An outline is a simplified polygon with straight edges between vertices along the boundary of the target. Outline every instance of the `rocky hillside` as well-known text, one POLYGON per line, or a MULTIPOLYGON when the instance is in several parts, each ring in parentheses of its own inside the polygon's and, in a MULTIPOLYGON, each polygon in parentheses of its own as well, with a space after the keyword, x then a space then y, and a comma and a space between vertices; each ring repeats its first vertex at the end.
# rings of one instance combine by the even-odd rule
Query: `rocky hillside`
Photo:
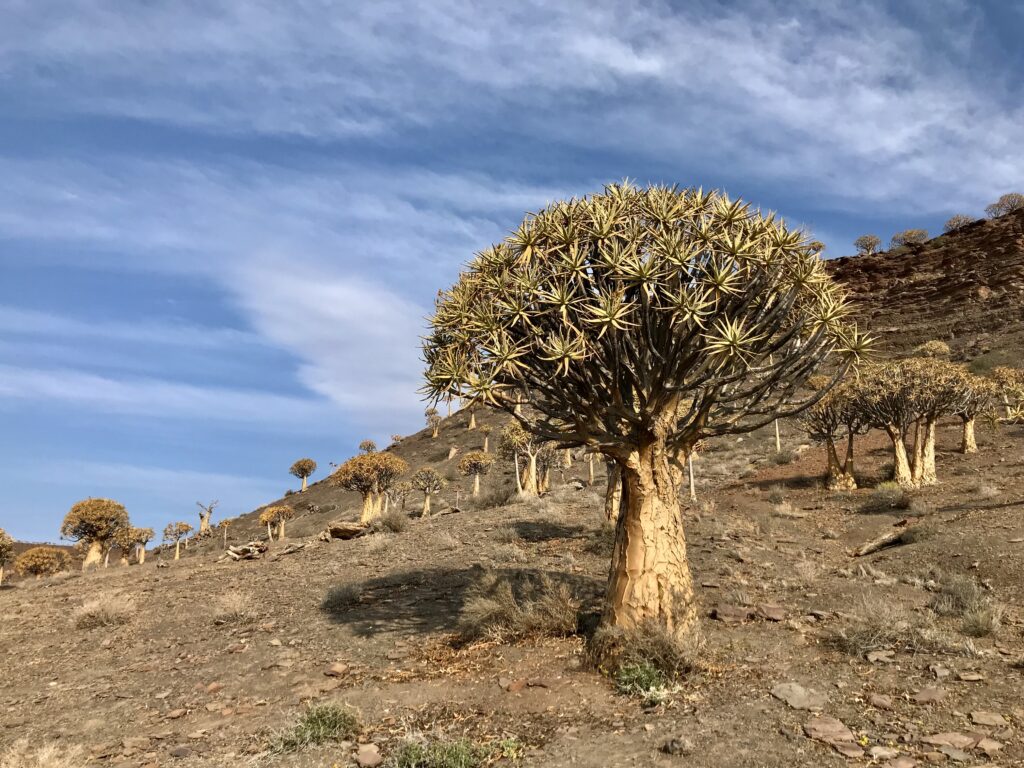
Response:
POLYGON ((869 256, 844 257, 828 262, 834 276, 850 289, 862 319, 880 340, 882 352, 902 352, 928 340, 939 339, 948 342, 958 359, 972 361, 976 368, 986 369, 995 365, 1019 363, 1024 342, 1024 210, 995 219, 980 220, 920 245, 903 247, 869 256))

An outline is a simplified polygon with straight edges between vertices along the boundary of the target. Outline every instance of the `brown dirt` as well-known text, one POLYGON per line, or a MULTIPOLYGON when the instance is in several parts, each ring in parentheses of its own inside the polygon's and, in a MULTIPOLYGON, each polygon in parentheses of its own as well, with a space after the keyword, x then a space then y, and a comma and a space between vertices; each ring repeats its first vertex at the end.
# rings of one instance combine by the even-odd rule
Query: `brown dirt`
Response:
MULTIPOLYGON (((870 491, 831 495, 819 490, 820 449, 801 446, 795 462, 775 465, 768 433, 720 442, 698 461, 702 502, 684 512, 703 615, 716 606, 778 604, 786 619, 729 624, 704 618, 707 647, 701 668, 667 703, 651 709, 615 692, 611 680, 587 666, 580 637, 458 647, 451 642, 468 588, 485 568, 546 572, 593 605, 603 589, 609 558, 592 550, 601 530, 601 494, 559 485, 547 500, 413 520, 406 531, 329 544, 314 542, 296 554, 242 563, 216 563, 216 543, 192 546, 186 559, 31 582, 0 591, 0 644, 4 649, 0 745, 18 738, 84 745, 92 766, 215 766, 249 764, 314 767, 349 766, 354 750, 337 744, 260 760, 268 734, 287 725, 312 701, 341 701, 360 710, 364 732, 386 754, 409 733, 464 735, 483 742, 513 735, 530 747, 523 766, 816 766, 860 764, 805 736, 801 727, 815 716, 790 709, 768 693, 779 682, 796 682, 829 696, 823 713, 841 719, 868 747, 893 744, 904 754, 920 758, 928 749, 919 737, 947 731, 985 731, 1004 746, 995 764, 1022 764, 1024 580, 1024 429, 979 430, 980 454, 956 455, 956 424, 940 429, 940 485, 921 493, 914 509, 931 536, 863 559, 871 569, 863 574, 847 550, 888 529, 905 513, 863 514, 857 510, 870 491), (935 570, 972 577, 1008 610, 998 635, 975 640, 977 656, 899 652, 891 663, 874 663, 835 649, 826 641, 839 630, 863 625, 864 617, 901 607, 962 643, 958 619, 933 616, 924 582, 935 570), (108 628, 77 629, 71 613, 99 595, 134 604, 129 622, 108 628), (333 616, 319 609, 326 592, 349 585, 361 595, 352 608, 333 616), (915 704, 912 695, 929 684, 943 687, 946 698, 934 704, 915 704), (968 712, 1001 712, 1006 727, 972 726, 968 712), (689 756, 669 756, 658 749, 675 736, 693 742, 689 756), (218 620, 224 600, 251 613, 251 620, 218 620), (328 678, 323 669, 340 660, 351 668, 342 678, 328 678), (872 693, 891 696, 891 712, 870 706, 872 693), (512 693, 498 683, 518 680, 531 683, 512 693), (984 675, 978 683, 957 680, 965 671, 984 675), (949 669, 949 677, 936 682, 936 667, 949 669), (768 497, 781 492, 785 503, 773 506, 768 497), (520 539, 508 544, 510 526, 520 539)), ((319 484, 302 496, 305 503, 337 504, 335 511, 310 513, 289 527, 295 541, 305 540, 329 517, 357 515, 358 501, 319 484)), ((448 442, 473 447, 479 436, 463 431, 460 413, 447 422, 439 440, 416 435, 398 447, 411 461, 447 453, 448 442)), ((883 441, 873 434, 859 444, 861 470, 871 477, 887 459, 883 441)), ((486 478, 485 492, 509 481, 499 473, 486 478)), ((784 442, 797 449, 802 438, 787 426, 784 442)), ((586 477, 585 464, 577 463, 568 476, 586 477)), ((975 750, 968 765, 987 761, 975 750)))

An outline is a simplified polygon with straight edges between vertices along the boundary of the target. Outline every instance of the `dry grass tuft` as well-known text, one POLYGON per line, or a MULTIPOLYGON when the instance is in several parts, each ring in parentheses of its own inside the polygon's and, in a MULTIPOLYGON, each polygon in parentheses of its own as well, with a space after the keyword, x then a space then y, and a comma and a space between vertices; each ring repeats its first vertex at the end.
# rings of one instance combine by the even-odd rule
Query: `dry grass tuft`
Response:
POLYGON ((939 615, 948 616, 964 616, 985 606, 986 600, 981 586, 968 576, 955 575, 942 579, 939 591, 930 602, 929 607, 939 615))
POLYGON ((410 522, 409 516, 399 508, 391 508, 388 512, 379 516, 373 520, 370 526, 371 531, 375 533, 385 532, 388 533, 400 533, 408 529, 410 522))
POLYGON ((74 625, 80 629, 90 629, 117 626, 127 623, 135 615, 135 606, 133 600, 123 598, 117 595, 105 595, 86 602, 72 614, 74 625))
POLYGON ((872 651, 886 650, 913 654, 930 653, 977 657, 978 651, 970 640, 965 641, 950 636, 936 627, 932 621, 914 616, 911 612, 901 606, 883 601, 865 599, 854 619, 853 625, 825 636, 825 643, 837 649, 855 656, 862 657, 872 651))
POLYGON ((348 740, 354 740, 361 730, 360 720, 356 712, 349 707, 331 703, 312 705, 304 712, 290 729, 275 736, 270 742, 270 752, 277 754, 298 751, 307 747, 348 740))
POLYGON ((912 495, 898 484, 892 481, 882 482, 872 490, 870 495, 862 504, 859 511, 866 514, 882 514, 911 509, 912 495))
POLYGON ((650 676, 649 669, 657 670, 665 681, 669 681, 681 678, 698 668, 698 659, 704 643, 702 635, 697 634, 689 640, 681 640, 657 623, 649 622, 631 629, 624 629, 612 627, 599 627, 590 640, 588 650, 591 659, 597 666, 609 669, 616 673, 621 669, 630 667, 637 676, 650 676))
POLYGON ((768 488, 767 500, 772 504, 782 504, 785 500, 785 487, 780 484, 775 484, 768 488))
POLYGON ((960 630, 966 635, 977 638, 990 636, 998 633, 1001 626, 1004 613, 1003 607, 995 604, 988 604, 970 611, 964 614, 960 630))
POLYGON ((331 588, 322 600, 320 610, 329 614, 342 614, 354 607, 359 605, 363 600, 363 591, 358 585, 342 585, 331 588))
POLYGON ((215 625, 223 625, 232 624, 241 625, 254 623, 258 619, 259 615, 254 606, 253 600, 248 596, 238 591, 231 591, 223 594, 217 599, 213 617, 215 625))
POLYGON ((507 642, 533 636, 567 636, 576 632, 579 604, 566 585, 554 583, 548 575, 519 572, 509 575, 486 573, 467 590, 466 601, 460 619, 460 635, 465 640, 488 639, 500 642, 507 642))
POLYGON ((84 768, 86 761, 84 750, 77 746, 64 746, 53 744, 45 744, 38 746, 33 746, 26 740, 18 740, 0 753, 0 768, 84 768))

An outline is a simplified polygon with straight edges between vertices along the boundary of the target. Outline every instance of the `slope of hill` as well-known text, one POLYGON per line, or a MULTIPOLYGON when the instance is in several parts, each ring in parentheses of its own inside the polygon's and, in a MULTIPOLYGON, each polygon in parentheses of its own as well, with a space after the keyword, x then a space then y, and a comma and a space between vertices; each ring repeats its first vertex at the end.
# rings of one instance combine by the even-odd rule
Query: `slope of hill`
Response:
POLYGON ((848 287, 861 318, 880 339, 882 352, 903 352, 933 338, 948 342, 959 360, 976 361, 979 369, 1005 364, 1020 364, 1024 347, 1024 210, 995 219, 980 220, 925 243, 871 255, 839 258, 826 262, 835 277, 848 287))

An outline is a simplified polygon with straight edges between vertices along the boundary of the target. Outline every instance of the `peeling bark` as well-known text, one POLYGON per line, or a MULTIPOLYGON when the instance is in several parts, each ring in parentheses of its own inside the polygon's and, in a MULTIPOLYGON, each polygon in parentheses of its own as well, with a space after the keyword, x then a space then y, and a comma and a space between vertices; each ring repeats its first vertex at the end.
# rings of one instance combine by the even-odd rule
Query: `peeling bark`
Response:
POLYGON ((892 425, 888 425, 884 428, 893 445, 893 456, 894 460, 893 481, 905 488, 914 488, 914 482, 909 461, 907 450, 900 431, 892 425))
POLYGON ((620 513, 622 492, 621 469, 616 461, 606 460, 607 482, 605 497, 605 514, 606 522, 612 525, 616 524, 620 513))
POLYGON ((975 436, 975 417, 963 418, 963 429, 961 445, 961 452, 965 454, 977 453, 978 449, 975 436))
POLYGON ((923 426, 923 443, 920 456, 922 464, 918 479, 920 485, 937 485, 936 458, 936 423, 935 419, 928 419, 923 426))
POLYGON ((98 567, 103 560, 102 542, 97 541, 92 541, 89 545, 86 555, 83 561, 82 568, 83 571, 93 567, 98 567))
POLYGON ((622 511, 617 521, 615 545, 603 618, 603 624, 629 629, 653 620, 682 641, 697 629, 698 616, 691 573, 688 565, 685 537, 680 515, 675 474, 670 466, 664 442, 655 440, 631 453, 622 471, 624 480, 622 511))

